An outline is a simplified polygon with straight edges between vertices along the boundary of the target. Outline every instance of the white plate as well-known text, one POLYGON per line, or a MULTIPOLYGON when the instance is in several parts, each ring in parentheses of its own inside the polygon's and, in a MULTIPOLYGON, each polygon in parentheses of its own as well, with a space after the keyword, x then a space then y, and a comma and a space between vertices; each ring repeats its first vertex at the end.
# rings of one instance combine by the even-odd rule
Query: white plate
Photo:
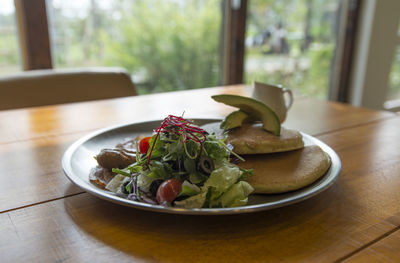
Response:
MULTIPOLYGON (((323 191, 333 184, 341 170, 341 163, 340 159, 333 149, 318 139, 306 134, 302 133, 304 141, 306 145, 318 145, 330 156, 332 164, 324 176, 312 184, 308 186, 298 190, 283 194, 265 195, 250 195, 248 205, 234 208, 211 208, 189 209, 166 207, 133 201, 116 196, 114 193, 101 189, 91 184, 88 177, 90 169, 97 164, 93 157, 104 148, 111 148, 128 138, 134 138, 139 135, 151 135, 153 130, 161 124, 162 120, 144 122, 127 124, 103 129, 92 133, 80 139, 71 145, 66 151, 62 159, 62 168, 69 179, 75 184, 84 190, 103 199, 119 204, 150 211, 166 213, 181 214, 212 215, 229 214, 246 213, 271 209, 288 205, 307 199, 323 191)), ((220 121, 216 119, 193 119, 197 125, 202 125, 213 122, 220 121)))

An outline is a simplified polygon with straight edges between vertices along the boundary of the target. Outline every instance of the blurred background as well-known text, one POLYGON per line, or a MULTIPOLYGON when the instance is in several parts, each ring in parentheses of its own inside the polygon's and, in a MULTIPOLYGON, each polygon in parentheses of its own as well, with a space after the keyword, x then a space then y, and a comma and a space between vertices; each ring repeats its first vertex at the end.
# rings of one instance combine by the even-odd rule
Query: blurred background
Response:
MULTIPOLYGON (((65 68, 103 66, 119 66, 128 70, 139 94, 199 88, 256 81, 282 85, 291 89, 300 95, 348 102, 362 106, 369 106, 362 98, 357 99, 357 85, 364 87, 368 79, 356 80, 362 62, 366 76, 373 69, 374 65, 369 66, 367 56, 373 57, 385 51, 391 61, 379 66, 385 79, 378 93, 384 93, 375 108, 396 108, 396 101, 400 99, 400 43, 397 33, 400 29, 397 18, 389 22, 395 29, 396 37, 390 48, 380 47, 373 51, 371 43, 366 53, 357 54, 362 48, 359 34, 362 30, 363 21, 371 21, 370 34, 374 32, 374 26, 385 27, 379 12, 396 7, 396 1, 388 0, 389 5, 380 8, 377 0, 371 8, 371 1, 315 0, 247 0, 162 0, 32 0, 36 5, 29 4, 22 0, 0 0, 0 76, 38 68, 65 68), (48 63, 42 61, 40 66, 27 66, 24 60, 30 56, 21 43, 24 39, 22 26, 18 24, 21 15, 32 15, 33 19, 42 20, 40 12, 31 9, 45 9, 49 43, 49 54, 48 63), (31 12, 25 12, 29 6, 31 12)), ((374 36, 369 36, 369 41, 374 41, 374 36)))

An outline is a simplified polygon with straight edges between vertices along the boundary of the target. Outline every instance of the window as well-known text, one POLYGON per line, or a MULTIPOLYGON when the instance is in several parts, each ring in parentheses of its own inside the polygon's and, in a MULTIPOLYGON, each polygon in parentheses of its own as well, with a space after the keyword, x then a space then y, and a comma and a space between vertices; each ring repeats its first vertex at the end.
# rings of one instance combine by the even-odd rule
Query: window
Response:
POLYGON ((395 53, 390 73, 389 80, 389 87, 387 96, 387 100, 384 104, 384 108, 389 110, 396 111, 400 111, 400 24, 399 27, 397 35, 397 42, 398 44, 395 53))
POLYGON ((0 74, 8 74, 16 72, 21 70, 20 67, 19 50, 17 29, 15 15, 15 9, 13 0, 2 0, 0 7, 0 74))
MULTIPOLYGON (((322 0, 109 0, 38 0, 34 2, 29 0, 18 0, 17 9, 18 21, 23 21, 21 28, 24 69, 57 68, 95 66, 122 66, 130 72, 140 94, 241 83, 244 69, 244 82, 250 84, 253 80, 282 85, 302 95, 325 98, 334 99, 360 106, 381 109, 386 99, 388 73, 393 60, 394 38, 398 25, 400 1, 322 0), (52 49, 50 54, 47 21, 49 25, 52 49), (245 51, 242 42, 245 34, 245 51), (49 22, 45 14, 47 9, 49 22)), ((9 54, 13 61, 18 61, 16 34, 12 35, 16 45, 3 44, 7 34, 1 34, 0 39, 0 54, 9 54)), ((0 6, 1 28, 3 33, 6 19, 14 14, 12 0, 2 0, 9 4, 0 6)), ((392 89, 389 93, 389 99, 394 98, 397 88, 398 58, 392 68, 392 89)), ((7 65, 6 72, 17 70, 1 56, 0 67, 7 65)))
POLYGON ((327 98, 330 82, 330 77, 338 30, 337 19, 340 0, 314 0, 264 1, 255 1, 249 1, 246 39, 245 82, 259 81, 274 84, 280 84, 303 95, 323 98, 327 98))
POLYGON ((97 66, 122 66, 130 72, 140 94, 165 91, 207 87, 219 85, 220 71, 220 63, 219 46, 222 14, 220 1, 198 0, 177 1, 173 0, 72 0, 68 1, 56 0, 48 1, 50 32, 52 40, 53 61, 56 67, 97 66))

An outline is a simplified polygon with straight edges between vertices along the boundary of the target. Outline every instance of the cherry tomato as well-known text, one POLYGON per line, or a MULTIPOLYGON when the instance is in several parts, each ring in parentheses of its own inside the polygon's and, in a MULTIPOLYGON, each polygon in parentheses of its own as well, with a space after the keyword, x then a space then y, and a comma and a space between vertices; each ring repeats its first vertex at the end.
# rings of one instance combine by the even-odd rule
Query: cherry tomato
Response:
POLYGON ((144 137, 144 138, 140 140, 139 145, 139 149, 140 153, 145 154, 146 154, 150 146, 149 142, 152 137, 144 137))
POLYGON ((164 181, 158 188, 156 197, 159 204, 162 204, 166 202, 171 203, 178 195, 181 192, 182 188, 182 183, 177 179, 171 179, 164 181))

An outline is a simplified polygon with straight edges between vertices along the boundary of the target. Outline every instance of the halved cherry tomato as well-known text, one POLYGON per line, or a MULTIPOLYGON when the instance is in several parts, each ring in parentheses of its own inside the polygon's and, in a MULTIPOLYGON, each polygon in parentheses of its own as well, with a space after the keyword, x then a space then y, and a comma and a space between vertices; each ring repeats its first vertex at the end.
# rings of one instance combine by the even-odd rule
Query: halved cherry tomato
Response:
POLYGON ((182 183, 177 179, 171 179, 164 181, 158 188, 156 197, 159 204, 163 204, 166 202, 170 203, 178 196, 182 189, 182 183))
POLYGON ((144 137, 144 138, 140 140, 139 145, 139 149, 140 153, 145 154, 146 154, 150 146, 149 142, 152 137, 144 137))

